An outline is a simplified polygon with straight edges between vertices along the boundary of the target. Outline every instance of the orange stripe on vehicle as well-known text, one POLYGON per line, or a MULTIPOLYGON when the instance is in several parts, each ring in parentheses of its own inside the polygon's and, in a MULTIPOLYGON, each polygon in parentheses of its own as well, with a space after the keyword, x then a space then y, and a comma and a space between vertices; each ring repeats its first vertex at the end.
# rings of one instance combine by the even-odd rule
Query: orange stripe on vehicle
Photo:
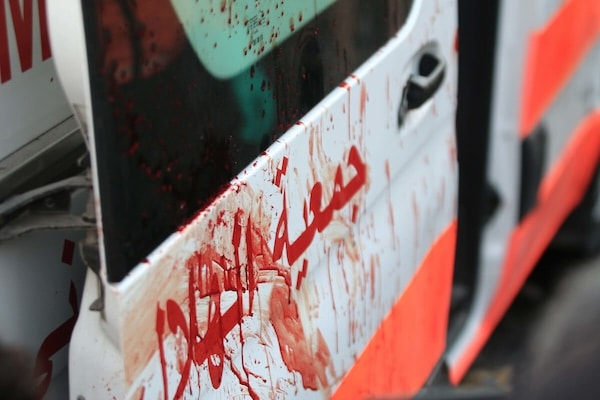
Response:
POLYGON ((535 265, 568 215, 581 201, 592 179, 595 169, 600 162, 600 109, 591 114, 577 127, 561 157, 542 181, 538 194, 537 205, 523 220, 512 233, 507 254, 502 270, 502 276, 493 301, 474 339, 458 361, 450 370, 450 379, 453 384, 458 384, 480 351, 514 299, 535 265))
POLYGON ((595 0, 567 0, 544 27, 534 32, 529 39, 523 84, 522 103, 522 110, 520 122, 520 131, 521 137, 525 137, 532 132, 544 113, 585 55, 590 49, 600 34, 600 2, 595 0))
POLYGON ((333 400, 341 400, 361 398, 383 395, 411 395, 421 388, 442 354, 445 347, 456 240, 456 220, 444 230, 433 245, 405 290, 382 323, 362 353, 349 371, 332 397, 333 400))

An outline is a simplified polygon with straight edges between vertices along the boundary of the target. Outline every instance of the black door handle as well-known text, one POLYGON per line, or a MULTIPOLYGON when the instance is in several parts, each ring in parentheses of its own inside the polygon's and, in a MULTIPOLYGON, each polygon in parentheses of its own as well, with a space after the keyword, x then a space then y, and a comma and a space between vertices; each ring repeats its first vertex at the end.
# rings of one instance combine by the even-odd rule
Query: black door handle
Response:
POLYGON ((418 108, 430 98, 431 98, 440 87, 444 79, 446 67, 446 64, 441 57, 431 52, 425 52, 420 57, 415 73, 411 74, 406 85, 403 90, 401 103, 398 112, 398 126, 402 125, 408 111, 418 108))
POLYGON ((419 107, 435 93, 441 85, 445 76, 446 64, 442 58, 434 54, 428 53, 424 53, 421 57, 418 64, 417 73, 411 75, 408 81, 406 94, 407 110, 415 109, 419 107))

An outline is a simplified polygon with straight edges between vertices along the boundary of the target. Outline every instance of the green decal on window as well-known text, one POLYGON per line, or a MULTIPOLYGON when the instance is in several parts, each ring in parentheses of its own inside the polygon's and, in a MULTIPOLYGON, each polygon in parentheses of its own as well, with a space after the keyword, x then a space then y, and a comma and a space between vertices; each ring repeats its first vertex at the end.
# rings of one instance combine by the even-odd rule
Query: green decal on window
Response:
POLYGON ((224 79, 233 77, 248 68, 271 50, 333 3, 336 0, 272 0, 250 1, 223 0, 219 1, 170 0, 183 26, 189 41, 198 57, 207 70, 217 78, 224 79))

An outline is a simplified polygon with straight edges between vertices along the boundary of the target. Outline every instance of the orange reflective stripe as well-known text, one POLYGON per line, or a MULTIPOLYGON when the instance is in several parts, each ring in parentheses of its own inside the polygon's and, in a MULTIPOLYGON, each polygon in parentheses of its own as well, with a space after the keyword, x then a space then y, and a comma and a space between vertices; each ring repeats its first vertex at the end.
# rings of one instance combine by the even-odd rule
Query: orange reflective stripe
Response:
POLYGON ((522 109, 519 129, 521 137, 525 137, 534 130, 535 126, 582 59, 592 46, 600 34, 600 1, 592 0, 567 0, 545 26, 533 33, 530 38, 527 52, 523 84, 522 103, 522 109))
POLYGON ((473 341, 450 371, 450 379, 453 384, 458 384, 480 351, 514 299, 533 268, 568 215, 582 199, 593 176, 596 167, 600 161, 600 108, 587 117, 576 129, 560 158, 543 180, 538 193, 538 204, 512 232, 509 248, 502 270, 502 276, 493 301, 473 341))
POLYGON ((333 400, 364 398, 381 395, 411 395, 422 387, 445 348, 456 239, 456 220, 445 230, 435 242, 405 290, 382 323, 364 350, 332 396, 333 400))

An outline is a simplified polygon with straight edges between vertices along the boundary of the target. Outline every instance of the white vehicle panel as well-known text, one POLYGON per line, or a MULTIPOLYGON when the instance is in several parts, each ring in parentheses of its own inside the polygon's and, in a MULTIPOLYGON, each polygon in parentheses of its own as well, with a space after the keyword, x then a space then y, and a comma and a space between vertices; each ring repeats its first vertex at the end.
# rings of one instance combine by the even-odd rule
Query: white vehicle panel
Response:
POLYGON ((0 6, 0 53, 0 119, 2 126, 0 133, 0 160, 26 144, 53 126, 69 117, 71 113, 56 75, 52 61, 46 18, 39 11, 39 4, 44 4, 43 1, 24 0, 13 4, 19 4, 20 8, 9 6, 12 2, 3 1, 0 6), (18 21, 15 25, 15 17, 18 21))
POLYGON ((435 240, 456 220, 457 171, 454 120, 456 97, 455 4, 451 1, 414 1, 407 21, 401 31, 235 178, 222 194, 166 240, 120 282, 111 284, 102 272, 105 311, 82 317, 74 334, 71 359, 71 396, 133 398, 197 398, 209 394, 216 398, 326 398, 332 394, 405 289, 435 240), (446 65, 445 78, 437 93, 420 107, 407 113, 399 127, 397 117, 405 86, 426 49, 438 51, 446 65), (90 362, 82 352, 99 332, 119 350, 107 350, 101 358, 107 367, 94 376, 94 382, 114 382, 95 386, 84 366, 90 362))

